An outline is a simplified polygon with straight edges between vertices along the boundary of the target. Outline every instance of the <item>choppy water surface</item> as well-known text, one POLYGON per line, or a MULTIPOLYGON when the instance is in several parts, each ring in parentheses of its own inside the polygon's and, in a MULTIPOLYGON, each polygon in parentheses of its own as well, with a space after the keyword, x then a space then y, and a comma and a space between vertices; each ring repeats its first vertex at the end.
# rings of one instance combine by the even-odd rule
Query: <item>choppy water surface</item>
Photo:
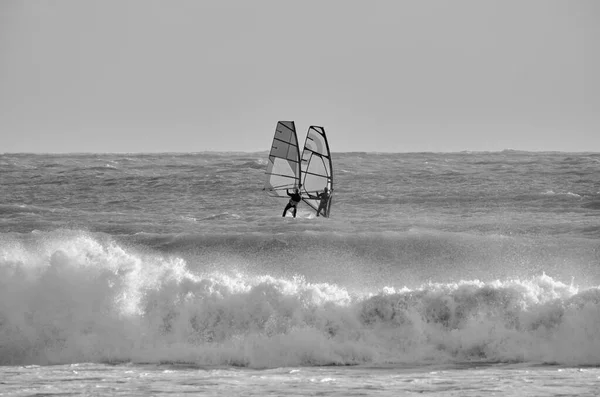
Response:
POLYGON ((188 393, 252 395, 274 394, 397 395, 398 391, 447 395, 593 395, 600 386, 600 169, 600 153, 530 153, 507 151, 498 153, 428 153, 408 154, 334 153, 334 205, 331 219, 314 218, 304 206, 296 219, 279 217, 286 202, 268 198, 261 192, 267 153, 0 155, 0 365, 0 393, 7 395, 63 393, 86 394, 179 394, 188 393))

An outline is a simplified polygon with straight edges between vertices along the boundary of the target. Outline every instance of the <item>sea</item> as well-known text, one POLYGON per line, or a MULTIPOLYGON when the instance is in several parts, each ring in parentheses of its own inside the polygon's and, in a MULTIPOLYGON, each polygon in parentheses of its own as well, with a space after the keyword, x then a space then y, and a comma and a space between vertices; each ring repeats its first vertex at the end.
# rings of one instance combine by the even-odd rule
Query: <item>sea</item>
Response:
POLYGON ((302 203, 296 218, 281 216, 287 200, 268 197, 263 190, 268 152, 236 153, 0 154, 0 396, 180 396, 397 396, 421 394, 436 396, 597 396, 600 392, 600 153, 530 152, 507 150, 499 152, 413 153, 333 153, 334 181, 331 218, 317 217, 302 203))

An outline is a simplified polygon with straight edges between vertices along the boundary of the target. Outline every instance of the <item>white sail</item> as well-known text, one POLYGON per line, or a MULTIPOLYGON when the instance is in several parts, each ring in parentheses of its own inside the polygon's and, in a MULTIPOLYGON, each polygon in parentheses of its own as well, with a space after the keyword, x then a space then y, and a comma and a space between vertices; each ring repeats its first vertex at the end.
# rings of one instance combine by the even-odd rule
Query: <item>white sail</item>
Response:
POLYGON ((300 168, 300 157, 299 148, 294 121, 279 121, 275 133, 273 140, 266 171, 265 190, 270 196, 290 198, 286 194, 286 189, 292 189, 299 186, 301 173, 300 168))
POLYGON ((333 192, 333 169, 330 151, 324 128, 316 126, 311 126, 308 131, 302 155, 301 169, 302 171, 302 185, 303 201, 311 207, 317 213, 320 203, 320 199, 315 196, 322 192, 326 186, 330 193, 330 198, 324 215, 329 217, 329 211, 331 207, 331 196, 333 192))

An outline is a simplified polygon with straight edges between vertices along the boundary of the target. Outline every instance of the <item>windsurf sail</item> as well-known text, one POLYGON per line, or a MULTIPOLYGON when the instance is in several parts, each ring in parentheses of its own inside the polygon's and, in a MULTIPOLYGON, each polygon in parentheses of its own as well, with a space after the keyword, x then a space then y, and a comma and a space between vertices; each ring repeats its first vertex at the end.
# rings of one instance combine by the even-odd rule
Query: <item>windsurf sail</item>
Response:
POLYGON ((331 208, 333 189, 333 169, 331 156, 324 128, 317 126, 311 126, 308 131, 302 155, 301 165, 302 175, 302 185, 303 201, 317 213, 322 200, 316 196, 322 192, 326 186, 330 194, 325 210, 323 215, 327 217, 331 208))
POLYGON ((270 196, 288 198, 286 189, 292 189, 299 186, 301 173, 300 168, 300 154, 294 121, 278 121, 273 140, 266 171, 265 190, 270 196))

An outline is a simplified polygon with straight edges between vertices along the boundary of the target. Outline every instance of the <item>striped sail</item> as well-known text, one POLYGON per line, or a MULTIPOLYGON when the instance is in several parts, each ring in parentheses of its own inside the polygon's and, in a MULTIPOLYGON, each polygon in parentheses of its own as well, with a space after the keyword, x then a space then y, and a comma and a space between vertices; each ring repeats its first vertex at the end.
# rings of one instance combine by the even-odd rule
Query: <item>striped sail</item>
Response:
POLYGON ((294 121, 279 121, 274 136, 267 166, 265 184, 264 188, 268 195, 275 197, 282 197, 289 198, 286 193, 286 189, 292 189, 300 185, 300 155, 294 121))
MULTIPOLYGON (((303 201, 311 207, 316 213, 320 204, 320 199, 314 198, 317 194, 322 192, 325 187, 329 188, 330 196, 333 192, 333 169, 330 151, 324 128, 316 126, 311 126, 308 131, 302 155, 301 167, 302 171, 302 185, 303 201)), ((325 215, 329 217, 329 212, 331 205, 331 197, 330 197, 325 215)))

